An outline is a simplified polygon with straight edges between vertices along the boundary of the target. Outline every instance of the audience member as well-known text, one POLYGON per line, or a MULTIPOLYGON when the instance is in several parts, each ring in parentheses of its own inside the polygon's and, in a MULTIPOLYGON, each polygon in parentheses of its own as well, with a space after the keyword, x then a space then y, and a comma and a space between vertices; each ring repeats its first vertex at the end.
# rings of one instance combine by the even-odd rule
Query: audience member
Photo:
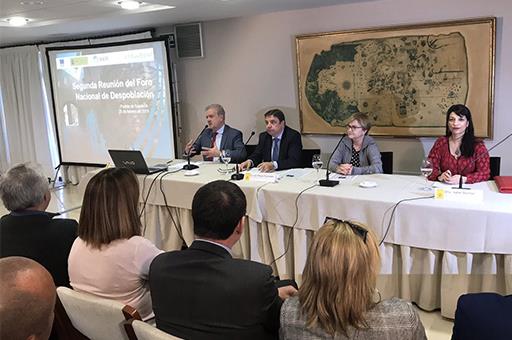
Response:
POLYGON ((376 281, 380 264, 380 256, 374 234, 359 224, 329 218, 324 225, 315 234, 308 255, 303 273, 303 283, 297 296, 287 299, 282 306, 281 315, 281 339, 399 339, 426 339, 424 328, 416 312, 411 304, 396 298, 380 301, 380 295, 376 289, 376 281))
POLYGON ((49 338, 54 317, 54 310, 56 295, 55 285, 50 274, 42 265, 28 258, 14 256, 0 259, 0 308, 0 339, 11 340, 45 340, 49 338))
POLYGON ((79 223, 78 237, 73 244, 68 261, 71 286, 76 290, 119 301, 136 309, 145 321, 153 316, 151 300, 149 291, 148 276, 150 263, 161 251, 154 246, 150 241, 141 236, 141 225, 138 212, 139 189, 138 180, 132 170, 125 168, 110 168, 97 173, 86 186, 79 223))
POLYGON ((244 216, 246 212, 246 199, 240 188, 231 182, 215 181, 201 187, 195 194, 192 204, 192 213, 196 238, 187 250, 168 252, 157 256, 151 265, 150 272, 150 286, 157 327, 173 335, 187 339, 256 339, 275 339, 278 333, 280 308, 283 299, 296 292, 295 288, 288 286, 277 288, 270 266, 250 261, 232 258, 231 248, 241 237, 244 227, 244 216))
POLYGON ((346 136, 343 137, 337 148, 334 152, 329 165, 329 169, 333 172, 339 173, 343 175, 353 175, 379 173, 383 173, 381 155, 378 147, 373 138, 368 135, 371 127, 371 123, 367 114, 358 112, 352 115, 349 122, 346 126, 347 130, 346 136))
POLYGON ((187 143, 185 150, 186 154, 194 155, 202 153, 204 160, 219 160, 221 150, 231 150, 231 163, 238 163, 242 161, 246 158, 246 152, 242 137, 242 132, 225 124, 225 110, 220 104, 211 104, 206 107, 205 114, 208 127, 199 137, 197 141, 192 140, 187 143))
POLYGON ((264 113, 266 128, 266 132, 262 132, 259 136, 259 141, 256 148, 246 161, 240 164, 240 169, 244 170, 256 166, 262 171, 266 172, 300 167, 301 163, 302 143, 300 133, 286 125, 284 113, 278 109, 274 109, 264 113))
POLYGON ((459 297, 456 310, 453 331, 452 340, 478 340, 482 339, 505 340, 510 340, 512 337, 512 295, 504 296, 494 293, 476 293, 472 294, 466 294, 459 297))
POLYGON ((446 117, 446 135, 437 139, 428 156, 432 163, 433 173, 427 178, 433 181, 437 180, 443 182, 451 184, 458 184, 462 175, 462 183, 474 183, 488 180, 490 176, 490 160, 488 152, 483 142, 479 139, 475 138, 471 113, 468 107, 461 104, 457 104, 450 107, 447 112, 446 117))
POLYGON ((0 257, 15 256, 23 256, 34 260, 44 266, 51 274, 55 283, 59 286, 69 286, 69 279, 67 267, 67 260, 71 246, 77 234, 77 224, 76 220, 55 218, 58 214, 46 212, 51 198, 48 181, 37 166, 29 163, 17 165, 7 171, 0 179, 0 193, 4 206, 11 212, 0 219, 0 257))

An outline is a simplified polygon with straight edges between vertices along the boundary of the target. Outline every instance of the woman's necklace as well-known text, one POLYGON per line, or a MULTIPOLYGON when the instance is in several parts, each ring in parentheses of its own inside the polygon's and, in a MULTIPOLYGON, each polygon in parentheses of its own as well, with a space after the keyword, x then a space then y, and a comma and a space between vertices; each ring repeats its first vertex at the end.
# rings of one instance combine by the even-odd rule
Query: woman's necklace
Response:
POLYGON ((460 147, 461 143, 461 139, 455 140, 451 137, 450 136, 449 142, 450 148, 450 152, 457 160, 461 155, 460 147))

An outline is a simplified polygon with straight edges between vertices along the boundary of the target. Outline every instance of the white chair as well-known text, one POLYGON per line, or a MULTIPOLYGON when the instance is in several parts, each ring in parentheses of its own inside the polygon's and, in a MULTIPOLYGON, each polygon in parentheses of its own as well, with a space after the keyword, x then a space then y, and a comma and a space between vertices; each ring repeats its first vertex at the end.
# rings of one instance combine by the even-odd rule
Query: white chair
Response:
POLYGON ((125 331, 125 321, 131 319, 141 320, 139 313, 133 308, 117 301, 97 297, 90 294, 82 293, 73 290, 66 287, 57 287, 57 294, 72 324, 80 333, 89 338, 95 340, 130 340, 127 334, 128 330, 125 331))
POLYGON ((179 338, 164 332, 149 324, 145 322, 138 320, 132 320, 130 322, 137 339, 138 340, 182 340, 179 338))

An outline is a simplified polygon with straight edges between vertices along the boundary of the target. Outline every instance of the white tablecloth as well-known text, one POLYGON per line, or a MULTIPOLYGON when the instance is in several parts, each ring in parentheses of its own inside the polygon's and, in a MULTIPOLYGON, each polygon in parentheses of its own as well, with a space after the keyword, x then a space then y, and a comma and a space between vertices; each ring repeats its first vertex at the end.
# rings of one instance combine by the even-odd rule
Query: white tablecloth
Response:
MULTIPOLYGON (((420 190, 425 183, 423 177, 380 174, 348 177, 332 188, 314 186, 316 174, 312 168, 310 173, 300 178, 283 176, 278 183, 236 181, 246 195, 248 222, 242 239, 234 250, 237 256, 273 265, 276 274, 284 278, 294 278, 300 283, 309 245, 315 230, 321 226, 326 216, 359 221, 369 226, 381 238, 390 224, 389 231, 381 248, 382 264, 378 287, 384 298, 396 296, 413 301, 426 310, 441 308, 442 316, 453 317, 458 296, 466 292, 493 291, 504 294, 512 294, 512 195, 500 194, 492 181, 466 186, 484 191, 484 201, 478 204, 442 201, 427 197, 433 194, 420 190), (363 188, 358 185, 363 181, 373 181, 378 185, 373 188, 363 188), (412 198, 423 198, 399 203, 390 225, 391 212, 398 201, 412 198)), ((188 245, 193 241, 193 227, 190 208, 193 196, 200 186, 213 180, 230 178, 216 171, 222 165, 205 163, 200 166, 200 175, 187 177, 183 171, 164 175, 153 181, 157 175, 139 176, 142 191, 141 200, 144 207, 143 223, 146 237, 165 250, 180 249, 181 241, 176 230, 180 230, 188 245), (153 184, 148 196, 148 188, 153 184)))

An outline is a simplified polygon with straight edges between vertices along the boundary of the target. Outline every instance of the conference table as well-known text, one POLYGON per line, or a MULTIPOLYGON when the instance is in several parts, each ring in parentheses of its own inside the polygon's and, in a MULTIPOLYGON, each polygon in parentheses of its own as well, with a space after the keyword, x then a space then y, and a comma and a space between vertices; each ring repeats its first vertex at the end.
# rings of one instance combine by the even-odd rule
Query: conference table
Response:
MULTIPOLYGON (((381 266, 377 287, 382 298, 399 297, 412 301, 425 310, 441 309, 442 316, 453 318, 458 297, 467 292, 493 291, 503 294, 512 294, 512 195, 498 193, 494 180, 465 186, 483 191, 483 202, 469 203, 434 199, 432 191, 424 191, 425 179, 420 176, 375 174, 370 175, 348 176, 340 180, 340 184, 334 187, 318 187, 318 176, 325 176, 325 170, 320 170, 320 175, 313 169, 294 169, 280 172, 276 182, 250 180, 235 181, 247 198, 247 215, 243 236, 234 249, 235 256, 269 264, 280 278, 294 278, 300 285, 309 245, 315 232, 327 216, 341 219, 361 222, 373 230, 380 242, 381 266), (374 182, 372 187, 361 186, 368 182, 374 182)), ((164 250, 175 250, 181 248, 183 238, 188 245, 193 241, 193 228, 191 206, 194 193, 204 184, 218 179, 229 180, 230 176, 219 172, 223 164, 204 162, 199 164, 199 175, 190 176, 177 165, 172 172, 150 175, 139 175, 144 236, 164 250)))

